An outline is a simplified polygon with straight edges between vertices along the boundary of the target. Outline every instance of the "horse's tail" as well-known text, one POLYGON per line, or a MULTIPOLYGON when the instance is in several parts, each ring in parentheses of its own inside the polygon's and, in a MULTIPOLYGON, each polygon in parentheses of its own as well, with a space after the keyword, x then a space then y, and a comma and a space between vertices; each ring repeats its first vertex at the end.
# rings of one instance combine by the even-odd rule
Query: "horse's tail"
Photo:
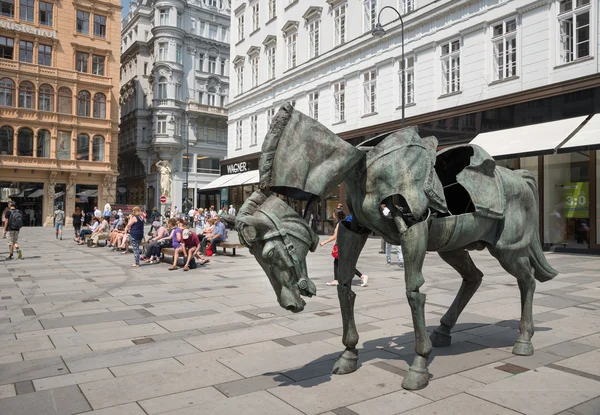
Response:
MULTIPOLYGON (((543 282, 553 279, 558 273, 548 262, 543 252, 540 240, 539 230, 538 226, 534 226, 534 234, 531 243, 528 248, 528 256, 531 264, 534 269, 534 275, 536 280, 543 282)), ((535 178, 528 170, 517 170, 517 172, 525 181, 533 194, 535 202, 535 211, 539 216, 538 186, 535 178)))

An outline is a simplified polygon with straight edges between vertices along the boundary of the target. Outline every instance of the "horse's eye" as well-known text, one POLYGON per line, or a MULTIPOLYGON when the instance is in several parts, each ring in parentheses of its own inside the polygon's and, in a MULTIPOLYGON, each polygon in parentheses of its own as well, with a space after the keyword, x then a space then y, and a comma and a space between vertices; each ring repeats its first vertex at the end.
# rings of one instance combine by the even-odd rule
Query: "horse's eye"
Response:
POLYGON ((270 250, 267 254, 267 258, 272 258, 274 255, 274 250, 270 250))

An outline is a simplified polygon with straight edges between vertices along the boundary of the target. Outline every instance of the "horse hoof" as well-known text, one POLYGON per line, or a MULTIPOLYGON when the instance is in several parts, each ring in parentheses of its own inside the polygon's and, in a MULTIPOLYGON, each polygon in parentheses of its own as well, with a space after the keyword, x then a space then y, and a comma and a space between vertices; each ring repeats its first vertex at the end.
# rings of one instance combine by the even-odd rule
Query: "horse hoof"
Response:
POLYGON ((357 370, 358 352, 355 348, 352 350, 345 350, 341 356, 336 361, 332 370, 332 374, 342 375, 351 373, 357 370))
POLYGON ((451 344, 451 336, 435 331, 431 334, 430 339, 433 347, 449 347, 451 344))
POLYGON ((411 366, 407 374, 402 383, 402 388, 409 390, 419 390, 424 388, 428 385, 429 377, 429 373, 427 369, 417 368, 411 366))
POLYGON ((534 350, 533 346, 531 342, 528 342, 517 340, 514 345, 512 352, 513 354, 521 356, 529 356, 534 354, 534 350))

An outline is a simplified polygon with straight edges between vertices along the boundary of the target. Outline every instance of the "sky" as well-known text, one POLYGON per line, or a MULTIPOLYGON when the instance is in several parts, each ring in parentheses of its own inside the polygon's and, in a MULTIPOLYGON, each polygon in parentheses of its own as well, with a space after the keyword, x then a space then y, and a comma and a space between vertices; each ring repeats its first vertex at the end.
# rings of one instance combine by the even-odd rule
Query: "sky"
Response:
POLYGON ((122 17, 126 16, 128 14, 129 10, 129 0, 121 0, 121 6, 123 7, 122 12, 122 17))

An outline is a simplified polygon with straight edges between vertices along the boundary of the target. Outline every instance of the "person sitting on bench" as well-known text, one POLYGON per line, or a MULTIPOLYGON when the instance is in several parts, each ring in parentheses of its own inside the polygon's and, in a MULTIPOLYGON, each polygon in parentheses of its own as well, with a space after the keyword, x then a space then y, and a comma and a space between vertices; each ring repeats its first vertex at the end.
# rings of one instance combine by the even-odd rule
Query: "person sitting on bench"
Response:
POLYGON ((182 235, 183 221, 182 219, 177 219, 177 226, 171 234, 172 236, 172 245, 174 250, 173 265, 167 270, 174 270, 178 269, 177 263, 179 256, 181 252, 185 258, 187 256, 187 252, 182 235))
POLYGON ((226 241, 226 231, 225 224, 220 220, 219 216, 214 216, 214 227, 211 235, 206 237, 202 241, 202 253, 206 255, 206 246, 210 241, 211 245, 211 249, 214 254, 216 251, 216 245, 220 243, 226 241))
POLYGON ((200 243, 197 234, 193 232, 188 229, 184 229, 182 233, 184 244, 187 250, 187 259, 183 271, 188 271, 189 269, 190 263, 194 258, 196 251, 200 248, 200 243))

